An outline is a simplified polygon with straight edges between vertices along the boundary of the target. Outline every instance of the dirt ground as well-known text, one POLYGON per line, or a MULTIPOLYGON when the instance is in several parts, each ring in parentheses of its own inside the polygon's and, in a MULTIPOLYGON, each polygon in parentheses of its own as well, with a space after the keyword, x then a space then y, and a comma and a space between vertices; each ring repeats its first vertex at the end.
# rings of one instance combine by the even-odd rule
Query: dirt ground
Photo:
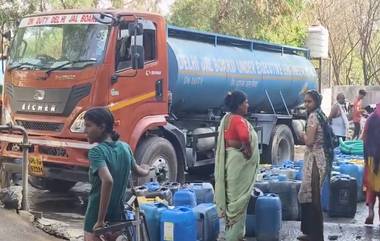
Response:
POLYGON ((59 241, 59 240, 45 233, 41 230, 33 226, 31 222, 27 220, 21 215, 16 214, 15 210, 6 210, 0 207, 0 240, 5 241, 59 241))

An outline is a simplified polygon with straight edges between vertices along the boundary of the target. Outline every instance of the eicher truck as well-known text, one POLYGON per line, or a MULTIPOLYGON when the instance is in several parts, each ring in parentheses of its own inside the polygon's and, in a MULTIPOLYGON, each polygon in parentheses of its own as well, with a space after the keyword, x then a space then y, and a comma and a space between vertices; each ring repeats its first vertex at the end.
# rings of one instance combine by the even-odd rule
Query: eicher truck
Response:
MULTIPOLYGON (((37 187, 55 191, 66 191, 79 181, 87 181, 88 162, 87 153, 92 146, 87 142, 84 130, 84 115, 89 108, 100 106, 107 107, 115 116, 115 127, 122 139, 130 144, 138 161, 155 167, 150 176, 144 179, 138 179, 140 183, 150 179, 183 181, 185 172, 212 172, 214 160, 218 125, 224 113, 223 102, 228 91, 241 90, 248 94, 250 108, 247 118, 255 127, 258 133, 263 162, 274 163, 294 158, 294 145, 298 143, 297 134, 303 129, 304 117, 298 108, 302 103, 305 90, 317 88, 317 76, 306 49, 180 28, 167 25, 164 18, 158 14, 130 12, 123 10, 72 10, 58 12, 40 13, 25 17, 20 21, 9 52, 4 78, 2 124, 12 123, 23 126, 28 132, 30 141, 29 156, 30 183, 37 187)), ((1 174, 8 176, 11 171, 21 167, 22 149, 20 145, 22 137, 16 133, 1 134, 1 174)))

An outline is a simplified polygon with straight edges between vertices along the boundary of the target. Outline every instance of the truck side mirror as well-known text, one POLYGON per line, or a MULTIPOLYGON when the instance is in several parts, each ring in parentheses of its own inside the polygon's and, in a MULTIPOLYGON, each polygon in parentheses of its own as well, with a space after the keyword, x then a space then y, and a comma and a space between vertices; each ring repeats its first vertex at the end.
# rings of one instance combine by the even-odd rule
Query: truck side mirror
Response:
POLYGON ((144 67, 144 47, 142 46, 136 45, 132 45, 131 47, 132 65, 132 69, 143 69, 144 67))
MULTIPOLYGON (((4 74, 4 62, 3 60, 7 58, 8 48, 3 48, 5 47, 5 43, 4 39, 6 39, 9 43, 11 40, 12 36, 11 31, 6 31, 8 32, 2 33, 1 38, 1 48, 0 46, 1 51, 0 55, 1 67, 1 73, 4 74)), ((2 29, 4 29, 4 26, 2 26, 2 29)))
POLYGON ((118 20, 110 14, 105 13, 101 13, 99 14, 95 14, 93 15, 95 20, 96 21, 103 24, 113 24, 117 23, 118 20))
POLYGON ((140 22, 130 22, 132 23, 128 23, 128 26, 129 36, 133 36, 138 35, 136 36, 143 35, 143 24, 140 22))
POLYGON ((135 70, 144 68, 144 56, 143 35, 143 24, 138 20, 135 21, 130 23, 128 23, 128 31, 132 39, 131 40, 131 51, 132 69, 136 69, 135 70))

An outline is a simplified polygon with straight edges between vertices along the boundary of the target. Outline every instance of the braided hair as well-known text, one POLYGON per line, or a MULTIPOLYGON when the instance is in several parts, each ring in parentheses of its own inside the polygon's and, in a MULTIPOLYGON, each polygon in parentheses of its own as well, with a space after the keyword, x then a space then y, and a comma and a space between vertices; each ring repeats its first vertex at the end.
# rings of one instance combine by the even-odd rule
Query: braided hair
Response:
POLYGON ((309 95, 314 101, 316 104, 316 109, 320 109, 321 108, 322 100, 322 95, 316 90, 311 90, 307 91, 305 95, 309 95))
MULTIPOLYGON (((316 104, 315 112, 319 123, 322 129, 323 133, 323 148, 325 156, 326 162, 325 171, 328 177, 330 177, 331 176, 332 164, 334 160, 335 153, 334 152, 334 148, 336 147, 337 141, 336 137, 333 132, 330 126, 329 125, 327 117, 321 109, 322 97, 316 90, 310 90, 306 92, 306 95, 308 95, 313 99, 316 104)), ((306 127, 307 129, 307 125, 306 123, 306 127)))
POLYGON ((114 119, 113 115, 109 109, 108 108, 100 107, 95 107, 90 109, 84 114, 84 119, 92 122, 99 126, 100 126, 104 125, 106 134, 110 134, 111 138, 113 141, 117 141, 120 137, 118 133, 113 129, 114 125, 114 119))
MULTIPOLYGON (((307 113, 307 116, 308 118, 311 113, 312 112, 314 111, 319 112, 317 111, 321 109, 322 96, 321 98, 321 95, 317 92, 319 91, 313 90, 309 90, 305 93, 305 97, 307 95, 311 97, 316 105, 314 110, 309 113, 307 113)), ((305 131, 306 130, 308 126, 306 121, 305 131)))

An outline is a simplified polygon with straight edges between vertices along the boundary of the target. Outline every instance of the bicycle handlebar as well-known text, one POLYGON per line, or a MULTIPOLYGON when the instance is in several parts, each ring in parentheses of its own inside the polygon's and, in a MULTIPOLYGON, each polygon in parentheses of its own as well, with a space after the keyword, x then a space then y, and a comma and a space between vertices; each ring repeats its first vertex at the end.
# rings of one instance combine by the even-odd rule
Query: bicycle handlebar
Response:
MULTIPOLYGON (((127 227, 132 226, 138 224, 138 221, 134 220, 127 220, 129 221, 124 221, 98 228, 95 231, 94 229, 94 233, 97 237, 98 236, 104 235, 108 233, 112 233, 121 231, 127 227)), ((137 198, 135 195, 131 195, 133 196, 125 203, 130 207, 132 207, 133 203, 135 203, 137 202, 137 198)), ((133 192, 134 192, 133 188, 132 191, 133 192)))
POLYGON ((121 231, 127 227, 132 226, 137 224, 137 222, 133 220, 129 221, 127 221, 116 223, 117 224, 108 225, 104 227, 98 228, 94 230, 94 234, 97 236, 100 236, 108 233, 112 233, 121 231))

